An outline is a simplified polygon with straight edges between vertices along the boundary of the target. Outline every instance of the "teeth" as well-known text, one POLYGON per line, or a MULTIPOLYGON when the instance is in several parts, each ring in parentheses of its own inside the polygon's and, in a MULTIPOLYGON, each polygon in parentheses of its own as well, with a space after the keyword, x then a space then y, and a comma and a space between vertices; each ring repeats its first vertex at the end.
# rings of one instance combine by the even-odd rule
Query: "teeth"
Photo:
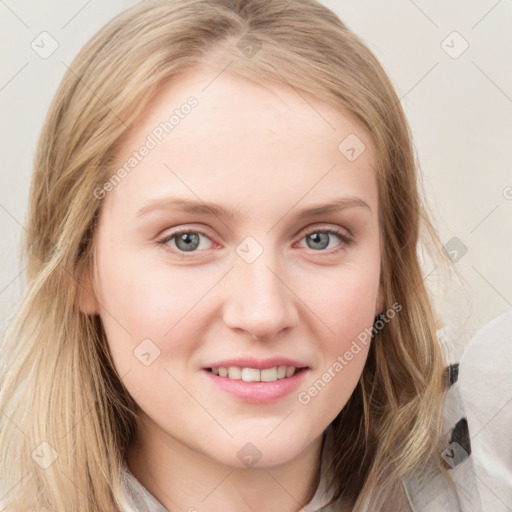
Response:
POLYGON ((233 379, 239 380, 242 379, 242 372, 241 368, 237 367, 229 367, 228 372, 228 378, 233 379))
POLYGON ((277 368, 277 378, 280 379, 285 378, 286 376, 286 368, 288 368, 284 365, 282 365, 277 368))
POLYGON ((221 377, 225 377, 236 380, 242 380, 246 382, 273 382, 277 380, 293 376, 296 371, 296 367, 291 366, 282 365, 280 366, 261 370, 252 368, 242 368, 233 366, 228 368, 225 367, 211 368, 212 373, 221 377))
POLYGON ((262 369, 260 372, 260 378, 262 382, 271 382, 277 380, 277 369, 275 366, 274 368, 266 369, 262 369))
POLYGON ((243 381, 248 382, 253 382, 260 381, 260 370, 256 369, 248 368, 243 368, 241 371, 241 377, 243 381))

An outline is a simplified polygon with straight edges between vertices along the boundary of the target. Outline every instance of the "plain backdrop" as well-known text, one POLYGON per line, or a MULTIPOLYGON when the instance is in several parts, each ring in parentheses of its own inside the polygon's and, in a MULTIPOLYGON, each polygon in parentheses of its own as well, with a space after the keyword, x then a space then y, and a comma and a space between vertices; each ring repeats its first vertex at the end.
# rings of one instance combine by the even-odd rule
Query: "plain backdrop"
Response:
MULTIPOLYGON (((436 303, 450 326, 457 325, 448 335, 457 337, 462 347, 476 329, 512 306, 512 171, 512 141, 511 0, 448 1, 438 0, 398 0, 382 2, 377 0, 323 0, 324 4, 335 11, 345 23, 365 41, 383 64, 397 90, 411 125, 427 198, 434 214, 441 240, 451 254, 465 282, 465 294, 454 285, 449 298, 439 296, 436 303)), ((26 219, 27 203, 35 145, 51 99, 66 69, 85 42, 114 15, 137 2, 130 0, 44 0, 0 0, 0 107, 2 115, 0 138, 0 337, 19 302, 23 286, 24 269, 19 265, 18 250, 26 219)), ((435 292, 437 284, 428 282, 433 268, 425 267, 425 279, 435 292)))

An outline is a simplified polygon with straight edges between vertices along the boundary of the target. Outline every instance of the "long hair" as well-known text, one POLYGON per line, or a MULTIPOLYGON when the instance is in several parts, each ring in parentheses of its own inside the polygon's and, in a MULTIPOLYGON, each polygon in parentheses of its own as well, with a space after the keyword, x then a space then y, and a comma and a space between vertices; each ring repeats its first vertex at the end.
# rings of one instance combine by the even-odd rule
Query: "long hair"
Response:
POLYGON ((378 510, 402 478, 435 458, 444 402, 443 357, 436 336, 436 321, 423 277, 418 255, 420 227, 426 228, 432 248, 439 248, 419 192, 418 173, 409 129, 396 91, 376 58, 333 12, 314 0, 147 0, 121 13, 96 33, 71 63, 52 102, 38 142, 30 195, 25 250, 28 282, 22 303, 2 343, 0 377, 0 482, 6 510, 27 511, 46 509, 70 512, 89 510, 123 510, 124 502, 120 476, 125 452, 135 435, 136 405, 124 387, 110 357, 106 337, 99 317, 81 312, 76 303, 80 293, 89 293, 80 283, 93 264, 95 227, 102 203, 93 192, 112 176, 115 149, 162 85, 182 71, 205 62, 261 83, 273 80, 312 94, 357 119, 366 128, 376 148, 381 244, 381 279, 385 309, 398 302, 402 310, 372 340, 368 359, 353 395, 331 425, 335 434, 331 485, 336 495, 354 504, 354 510, 378 510))

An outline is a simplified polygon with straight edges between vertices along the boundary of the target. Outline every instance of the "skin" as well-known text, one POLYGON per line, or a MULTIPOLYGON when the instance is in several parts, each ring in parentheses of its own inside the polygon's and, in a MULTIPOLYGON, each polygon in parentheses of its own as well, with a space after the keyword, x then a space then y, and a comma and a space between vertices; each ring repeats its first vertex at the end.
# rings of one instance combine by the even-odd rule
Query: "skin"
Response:
POLYGON ((131 472, 168 510, 233 511, 245 510, 296 511, 311 500, 318 484, 322 432, 343 408, 356 385, 366 361, 368 347, 364 347, 306 406, 298 402, 297 393, 308 389, 347 350, 360 332, 372 326, 374 315, 381 310, 379 283, 380 253, 375 155, 371 140, 355 120, 313 96, 277 83, 264 87, 233 74, 202 66, 189 70, 165 85, 119 147, 116 163, 121 167, 154 129, 190 96, 195 96, 200 104, 104 198, 96 235, 96 270, 93 280, 94 295, 82 298, 83 311, 101 316, 116 369, 140 408, 136 441, 126 455, 131 472), (305 361, 310 368, 299 389, 273 403, 247 404, 216 388, 202 368, 213 361, 240 356, 266 357, 281 356, 305 361), (136 215, 150 201, 172 196, 218 203, 237 212, 233 219, 179 212, 163 207, 136 215), (300 220, 297 211, 343 197, 359 198, 367 204, 300 220), (175 239, 161 245, 157 241, 177 228, 206 233, 195 252, 180 251, 175 239), (357 134, 367 149, 352 163, 337 148, 347 134, 357 134), (235 252, 247 236, 253 237, 264 252, 250 264, 235 252), (334 228, 353 237, 350 245, 332 234, 323 244, 306 236, 305 230, 334 228), (160 355, 147 367, 133 353, 145 338, 159 348, 160 355), (236 454, 248 441, 257 447, 262 457, 254 467, 246 467, 236 454))

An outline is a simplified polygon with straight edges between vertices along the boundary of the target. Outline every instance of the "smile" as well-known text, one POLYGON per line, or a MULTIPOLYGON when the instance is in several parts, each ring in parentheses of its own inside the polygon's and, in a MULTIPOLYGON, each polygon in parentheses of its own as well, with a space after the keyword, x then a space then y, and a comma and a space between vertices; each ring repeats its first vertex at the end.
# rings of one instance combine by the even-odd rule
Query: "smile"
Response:
POLYGON ((214 374, 228 379, 241 380, 245 382, 273 382, 279 379, 283 379, 291 377, 300 369, 293 366, 280 365, 271 368, 263 369, 259 369, 247 367, 229 366, 231 367, 214 367, 209 370, 214 374))

